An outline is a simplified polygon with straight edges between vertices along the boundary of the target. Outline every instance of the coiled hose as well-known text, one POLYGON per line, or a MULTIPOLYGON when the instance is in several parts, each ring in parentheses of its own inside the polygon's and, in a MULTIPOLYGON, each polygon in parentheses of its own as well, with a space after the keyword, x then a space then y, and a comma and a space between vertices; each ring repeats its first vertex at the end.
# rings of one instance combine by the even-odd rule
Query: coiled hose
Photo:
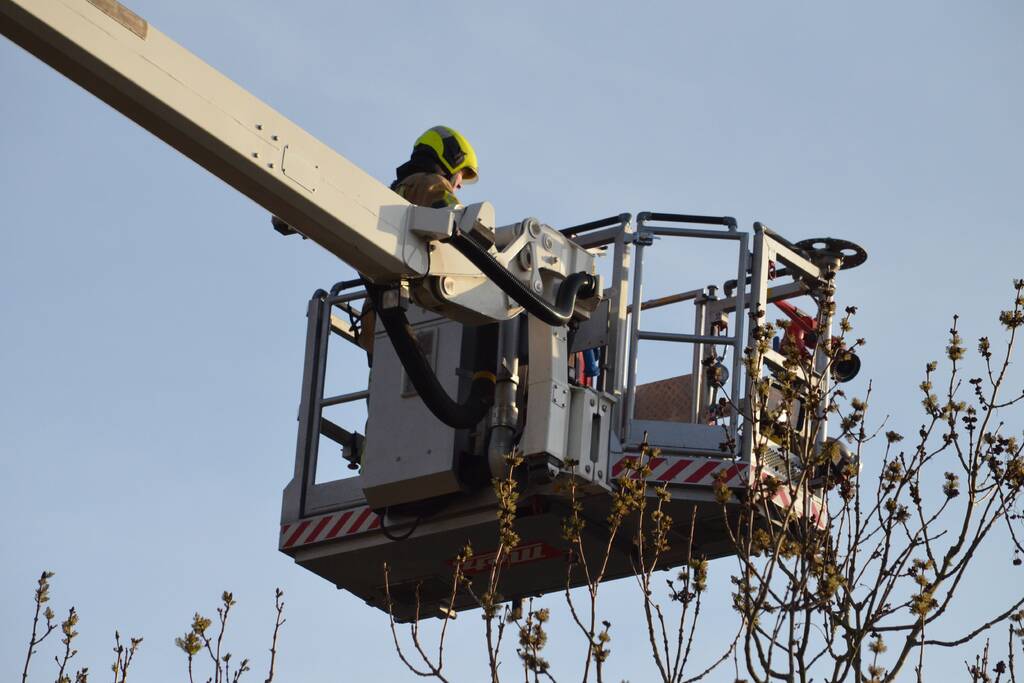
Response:
POLYGON ((384 308, 382 304, 383 288, 367 283, 367 292, 403 367, 417 393, 431 412, 443 423, 456 429, 473 427, 485 417, 493 402, 495 373, 485 370, 475 372, 468 396, 464 403, 458 403, 451 398, 441 384, 423 352, 403 310, 399 307, 384 308))

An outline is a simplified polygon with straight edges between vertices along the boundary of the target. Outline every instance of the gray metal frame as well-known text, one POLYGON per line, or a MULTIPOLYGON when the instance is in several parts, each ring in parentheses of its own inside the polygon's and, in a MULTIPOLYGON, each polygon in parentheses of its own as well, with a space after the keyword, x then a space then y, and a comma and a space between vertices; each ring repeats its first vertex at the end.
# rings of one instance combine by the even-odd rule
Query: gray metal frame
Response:
POLYGON ((285 491, 282 509, 282 519, 297 519, 360 503, 363 498, 361 490, 352 480, 346 479, 317 483, 316 476, 321 435, 327 436, 344 448, 359 448, 362 435, 344 429, 323 417, 323 408, 369 399, 369 391, 365 390, 325 397, 325 380, 331 333, 336 333, 346 339, 352 340, 332 325, 332 312, 335 307, 365 298, 366 294, 363 290, 341 294, 318 290, 310 300, 307 309, 307 332, 302 385, 298 417, 298 432, 294 476, 285 491))
MULTIPOLYGON (((770 351, 761 365, 748 372, 743 362, 744 347, 753 342, 753 330, 746 330, 747 315, 755 316, 771 302, 808 293, 806 281, 820 279, 823 271, 796 251, 789 243, 758 222, 754 224, 753 253, 749 232, 739 231, 730 217, 712 217, 644 212, 638 215, 635 229, 628 213, 561 231, 587 250, 612 246, 612 275, 605 292, 607 308, 604 336, 602 386, 598 388, 617 399, 612 408, 611 428, 628 451, 636 435, 652 426, 635 418, 639 341, 653 341, 692 344, 692 424, 677 427, 680 443, 662 449, 749 463, 758 421, 749 419, 746 401, 751 383, 764 372, 763 364, 781 364, 782 358, 770 351), (715 285, 643 301, 644 249, 653 245, 655 236, 736 241, 738 251, 736 281, 726 284, 726 296, 721 298, 715 285), (737 448, 729 453, 715 448, 708 427, 700 423, 712 396, 701 366, 707 345, 731 346, 729 402, 734 407, 729 417, 728 435, 737 448), (692 301, 695 307, 694 333, 688 334, 641 329, 641 311, 692 301), (786 266, 778 274, 793 277, 793 281, 771 287, 769 263, 776 260, 786 266), (714 322, 725 319, 735 313, 732 334, 712 334, 714 322), (724 230, 668 226, 664 223, 719 224, 724 230), (740 430, 740 415, 749 426, 740 430), (636 268, 630 285, 630 265, 636 268)), ((309 304, 307 342, 294 481, 303 483, 300 491, 285 494, 284 519, 294 519, 362 502, 357 482, 348 479, 315 483, 321 433, 347 448, 356 448, 362 436, 326 421, 322 414, 324 408, 369 398, 367 389, 334 396, 324 396, 324 380, 331 332, 353 342, 353 334, 331 314, 337 307, 348 312, 352 303, 366 297, 364 290, 342 291, 338 285, 329 293, 318 291, 309 304)), ((825 362, 823 349, 818 349, 816 364, 819 375, 825 362)), ((818 438, 822 442, 828 432, 822 423, 818 438)))
MULTIPOLYGON (((747 398, 754 380, 763 376, 765 365, 781 368, 785 362, 781 354, 769 349, 758 365, 748 371, 744 361, 745 347, 754 343, 754 332, 769 303, 802 295, 825 288, 826 268, 839 265, 813 263, 789 242, 760 223, 755 223, 751 253, 749 233, 738 231, 732 218, 666 214, 640 213, 637 220, 635 273, 631 292, 632 304, 629 308, 629 344, 626 385, 621 420, 622 443, 630 453, 639 447, 639 434, 657 428, 663 433, 668 426, 635 418, 639 341, 649 341, 693 344, 691 424, 677 423, 669 430, 676 435, 668 439, 664 433, 659 447, 662 451, 733 460, 750 465, 750 472, 754 471, 753 448, 758 432, 758 420, 751 416, 747 398), (652 245, 655 236, 735 240, 739 250, 736 280, 725 284, 725 296, 720 298, 715 285, 643 301, 644 269, 644 250, 652 245), (708 446, 713 436, 702 422, 712 396, 702 369, 706 346, 724 344, 732 348, 729 400, 732 407, 727 431, 736 450, 725 452, 708 446), (644 330, 641 326, 641 311, 692 301, 695 307, 694 332, 689 334, 644 330), (724 231, 671 227, 657 224, 667 222, 724 225, 724 231), (714 322, 728 319, 729 314, 735 314, 732 335, 713 335, 714 322), (776 277, 792 279, 775 284, 776 277), (751 319, 749 331, 746 327, 748 315, 751 319)), ((826 313, 821 324, 824 343, 815 350, 814 365, 815 382, 827 393, 829 382, 827 370, 827 345, 831 339, 831 316, 826 313)), ((820 448, 827 438, 827 417, 821 404, 818 413, 816 441, 820 448)))
MULTIPOLYGON (((733 347, 730 398, 733 405, 740 405, 741 372, 743 351, 746 340, 744 315, 736 315, 735 328, 731 336, 713 336, 707 333, 706 303, 713 294, 704 289, 693 290, 645 303, 642 301, 644 249, 653 245, 654 236, 663 236, 736 241, 738 245, 737 276, 739 281, 744 282, 748 268, 748 234, 737 230, 736 221, 729 217, 714 217, 644 212, 638 215, 636 242, 636 266, 632 289, 629 358, 627 364, 627 382, 622 420, 623 443, 628 443, 632 437, 632 426, 635 416, 636 375, 640 341, 647 340, 694 344, 694 396, 700 398, 702 390, 699 370, 705 344, 728 344, 733 347), (698 307, 694 335, 640 330, 641 310, 693 300, 698 307), (725 231, 650 225, 663 222, 721 225, 725 227, 725 231)), ((738 439, 738 411, 734 410, 730 418, 729 432, 732 439, 738 439)), ((736 310, 741 311, 746 308, 745 287, 740 287, 737 293, 736 310)), ((693 408, 697 409, 701 401, 695 401, 693 408)))
MULTIPOLYGON (((650 496, 656 486, 667 485, 671 493, 670 513, 684 519, 696 509, 701 526, 698 548, 707 558, 729 555, 732 547, 719 522, 722 513, 712 490, 716 477, 740 491, 764 468, 784 478, 773 454, 756 463, 752 455, 759 424, 747 402, 752 382, 784 359, 770 351, 759 366, 748 372, 742 356, 768 303, 827 288, 821 268, 762 225, 754 223, 754 234, 738 231, 732 219, 668 214, 640 214, 635 225, 627 214, 562 231, 587 250, 611 247, 611 278, 599 308, 577 328, 574 347, 567 346, 564 327, 556 330, 560 343, 543 354, 549 364, 565 363, 565 351, 602 347, 603 385, 596 390, 565 383, 571 417, 564 418, 566 456, 601 453, 599 462, 585 457, 563 474, 577 477, 590 520, 604 519, 610 488, 639 449, 638 436, 645 433, 658 454, 651 458, 650 496), (738 251, 736 281, 643 301, 643 255, 656 236, 735 241, 738 251), (693 344, 693 410, 690 423, 635 419, 639 342, 649 340, 693 344), (713 395, 703 376, 703 361, 708 345, 731 347, 729 396, 733 409, 726 426, 709 425, 702 419, 713 395), (641 312, 687 301, 695 306, 694 332, 685 334, 643 329, 641 312), (719 224, 723 229, 696 229, 665 225, 674 221, 719 224), (733 317, 731 334, 715 334, 715 322, 733 317), (600 417, 599 442, 585 428, 600 417), (726 431, 735 446, 723 451, 726 431), (772 269, 772 261, 784 264, 785 269, 772 269), (629 270, 635 263, 636 272, 629 284, 629 270), (772 272, 787 280, 770 280, 772 272)), ((354 331, 336 313, 364 296, 363 292, 336 289, 329 293, 318 291, 308 305, 307 342, 294 479, 285 490, 282 512, 281 549, 305 567, 380 607, 380 580, 373 568, 388 560, 396 586, 418 586, 448 572, 447 558, 469 538, 486 551, 496 535, 495 499, 488 488, 465 492, 438 515, 419 518, 370 508, 363 491, 364 475, 316 484, 316 471, 321 433, 340 443, 360 435, 345 431, 326 433, 323 408, 367 398, 365 390, 324 397, 328 348, 332 333, 355 342, 354 331), (400 558, 395 556, 395 539, 404 543, 400 558)), ((526 549, 558 547, 561 521, 556 482, 536 480, 530 489, 551 506, 550 510, 520 520, 526 549)), ((509 595, 531 595, 565 586, 562 566, 533 564, 509 573, 509 595)), ((607 578, 629 575, 630 548, 617 547, 607 578)), ((397 597, 399 619, 416 618, 414 599, 397 597)), ((495 413, 492 423, 508 430, 513 418, 495 413)), ((551 328, 531 321, 544 338, 551 344, 551 328)), ((513 325, 505 325, 509 339, 499 348, 509 356, 513 325)), ((683 555, 667 560, 667 567, 685 561, 683 555)), ((826 369, 819 353, 816 375, 826 369)), ((462 601, 456 609, 472 608, 475 603, 462 601)), ((507 404, 515 393, 505 386, 507 404)), ((509 379, 518 372, 509 364, 509 379)), ((817 439, 824 440, 824 424, 817 439)))
POLYGON ((618 434, 626 392, 624 378, 628 360, 628 309, 626 297, 628 290, 632 258, 632 248, 637 236, 633 226, 631 213, 624 213, 617 216, 563 230, 561 231, 587 250, 612 246, 612 274, 604 295, 608 302, 607 343, 604 350, 602 374, 604 384, 598 388, 618 398, 612 409, 612 427, 618 434))
MULTIPOLYGON (((766 312, 768 303, 809 292, 810 288, 804 284, 804 280, 822 282, 827 271, 798 253, 794 246, 760 222, 755 222, 754 251, 751 272, 751 296, 750 307, 753 315, 760 311, 766 312), (769 277, 772 262, 781 262, 786 266, 785 274, 794 278, 795 282, 781 287, 769 288, 769 277)), ((824 301, 825 314, 821 322, 819 336, 822 340, 814 354, 814 370, 822 398, 817 413, 822 417, 817 423, 816 443, 820 448, 827 438, 827 404, 830 379, 827 370, 827 353, 832 337, 832 318, 828 301, 824 301)), ((754 379, 762 376, 765 364, 783 367, 783 356, 769 350, 748 375, 747 380, 748 396, 754 379)), ((744 430, 742 446, 748 458, 752 457, 752 444, 757 441, 759 422, 751 418, 749 428, 744 430)))

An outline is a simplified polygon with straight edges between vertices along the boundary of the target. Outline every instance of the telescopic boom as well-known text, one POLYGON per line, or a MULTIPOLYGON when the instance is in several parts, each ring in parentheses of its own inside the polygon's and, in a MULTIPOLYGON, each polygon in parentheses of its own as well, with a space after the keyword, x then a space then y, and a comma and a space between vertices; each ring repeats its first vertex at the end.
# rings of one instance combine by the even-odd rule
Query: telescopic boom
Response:
POLYGON ((368 277, 385 282, 426 273, 428 265, 425 245, 407 244, 405 229, 409 204, 394 192, 114 0, 0 0, 0 32, 276 215, 368 277))

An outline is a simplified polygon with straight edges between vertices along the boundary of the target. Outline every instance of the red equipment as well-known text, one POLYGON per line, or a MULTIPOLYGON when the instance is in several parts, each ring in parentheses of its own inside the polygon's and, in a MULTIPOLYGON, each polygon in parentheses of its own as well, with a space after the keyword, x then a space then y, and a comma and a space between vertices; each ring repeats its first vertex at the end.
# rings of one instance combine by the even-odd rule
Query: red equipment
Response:
POLYGON ((775 305, 791 319, 792 323, 787 328, 785 337, 800 353, 805 354, 816 347, 818 337, 817 333, 818 321, 786 301, 775 301, 775 305))

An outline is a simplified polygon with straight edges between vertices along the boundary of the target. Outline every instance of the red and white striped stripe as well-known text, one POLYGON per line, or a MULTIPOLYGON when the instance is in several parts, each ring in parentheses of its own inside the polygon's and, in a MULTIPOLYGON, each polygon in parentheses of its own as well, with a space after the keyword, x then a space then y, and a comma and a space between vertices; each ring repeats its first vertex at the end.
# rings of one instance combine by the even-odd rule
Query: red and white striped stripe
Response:
POLYGON ((302 520, 281 526, 279 546, 282 550, 331 540, 341 537, 354 535, 374 530, 380 527, 381 523, 380 517, 366 506, 360 507, 302 520))
MULTIPOLYGON (((651 474, 647 477, 648 482, 691 485, 698 486, 711 486, 721 472, 726 485, 732 487, 744 487, 748 486, 749 465, 708 458, 697 458, 653 456, 647 459, 646 463, 651 469, 651 474)), ((808 496, 806 507, 810 517, 820 529, 827 525, 827 513, 822 500, 815 496, 808 496)), ((793 502, 793 494, 786 485, 781 484, 771 501, 784 510, 788 509, 793 502)), ((613 465, 611 475, 615 478, 623 476, 630 462, 637 463, 639 455, 625 455, 613 465)), ((805 506, 801 496, 797 492, 797 503, 792 507, 793 513, 798 517, 805 515, 805 506)), ((632 478, 637 478, 638 474, 630 469, 632 478)), ((761 473, 762 478, 767 477, 768 473, 761 473)))
MULTIPOLYGON (((747 482, 747 474, 749 466, 745 463, 737 463, 709 458, 694 458, 653 456, 645 461, 652 471, 647 480, 651 482, 710 486, 720 474, 728 486, 745 486, 747 482)), ((625 455, 612 466, 611 476, 615 478, 622 476, 630 461, 637 464, 639 455, 625 455)), ((631 476, 635 478, 639 475, 633 470, 631 476)))
MULTIPOLYGON (((826 506, 821 498, 813 495, 804 495, 783 483, 778 488, 771 501, 785 512, 791 510, 793 515, 798 518, 803 517, 806 513, 817 527, 823 529, 828 523, 826 506)), ((762 479, 768 477, 768 473, 762 473, 762 479)))

